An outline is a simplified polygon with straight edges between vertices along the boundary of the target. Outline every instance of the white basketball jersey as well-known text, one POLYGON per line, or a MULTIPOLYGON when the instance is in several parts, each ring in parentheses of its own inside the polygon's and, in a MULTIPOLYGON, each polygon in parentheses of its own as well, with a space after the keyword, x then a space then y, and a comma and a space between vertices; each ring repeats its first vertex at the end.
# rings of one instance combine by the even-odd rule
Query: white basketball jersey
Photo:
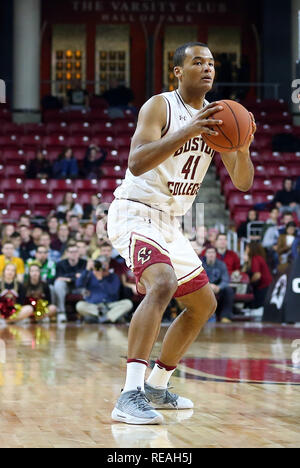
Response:
MULTIPOLYGON (((114 194, 117 199, 129 199, 138 201, 152 206, 176 216, 184 215, 190 208, 200 188, 202 182, 214 155, 214 150, 208 147, 200 135, 188 141, 172 155, 157 167, 148 171, 141 175, 135 177, 127 168, 125 178, 121 185, 115 190, 114 194)), ((165 127, 162 132, 162 138, 177 131, 187 123, 199 110, 193 108, 183 101, 178 91, 162 93, 161 96, 165 99, 167 108, 167 122, 165 127)), ((208 105, 208 101, 204 101, 204 105, 208 105)))

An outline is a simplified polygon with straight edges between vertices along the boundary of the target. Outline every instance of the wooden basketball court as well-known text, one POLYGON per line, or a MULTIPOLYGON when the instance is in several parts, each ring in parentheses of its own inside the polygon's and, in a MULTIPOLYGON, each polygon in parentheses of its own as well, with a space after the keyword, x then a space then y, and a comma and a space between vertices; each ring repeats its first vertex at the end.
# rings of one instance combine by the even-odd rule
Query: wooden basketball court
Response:
MULTIPOLYGON (((0 447, 79 447, 134 448, 251 447, 300 447, 299 415, 300 411, 300 364, 292 363, 292 352, 296 350, 295 340, 300 339, 300 328, 294 326, 248 325, 207 325, 182 362, 171 381, 175 391, 194 400, 194 410, 164 411, 165 426, 130 426, 112 422, 110 418, 111 411, 124 382, 128 326, 108 326, 67 324, 60 326, 8 326, 0 330, 0 447)), ((157 357, 159 345, 167 328, 162 328, 158 343, 153 351, 153 360, 157 357)))

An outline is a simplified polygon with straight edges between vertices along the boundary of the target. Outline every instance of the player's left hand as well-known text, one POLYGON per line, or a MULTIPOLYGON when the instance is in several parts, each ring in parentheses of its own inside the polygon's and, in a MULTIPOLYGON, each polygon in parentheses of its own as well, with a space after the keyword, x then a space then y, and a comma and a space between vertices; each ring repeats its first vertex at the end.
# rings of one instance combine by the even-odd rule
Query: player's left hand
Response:
POLYGON ((242 147, 239 148, 238 153, 240 153, 244 154, 249 152, 249 148, 252 143, 254 139, 254 135, 257 129, 254 116, 251 112, 249 112, 251 119, 252 127, 252 131, 249 136, 245 143, 242 147))

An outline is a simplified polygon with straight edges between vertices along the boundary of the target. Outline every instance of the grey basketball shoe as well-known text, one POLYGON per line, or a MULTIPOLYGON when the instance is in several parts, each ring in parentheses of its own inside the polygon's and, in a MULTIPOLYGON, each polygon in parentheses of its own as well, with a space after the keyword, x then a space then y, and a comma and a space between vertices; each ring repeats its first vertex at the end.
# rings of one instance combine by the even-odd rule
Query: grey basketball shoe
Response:
POLYGON ((141 388, 142 387, 137 387, 137 390, 134 390, 121 393, 121 394, 111 415, 113 420, 123 422, 129 424, 163 424, 163 416, 159 413, 153 409, 141 388))
POLYGON ((192 401, 186 398, 180 396, 174 393, 169 392, 169 390, 165 388, 157 388, 153 387, 145 382, 145 392, 147 399, 149 399, 152 405, 156 409, 190 409, 194 407, 194 405, 192 401))

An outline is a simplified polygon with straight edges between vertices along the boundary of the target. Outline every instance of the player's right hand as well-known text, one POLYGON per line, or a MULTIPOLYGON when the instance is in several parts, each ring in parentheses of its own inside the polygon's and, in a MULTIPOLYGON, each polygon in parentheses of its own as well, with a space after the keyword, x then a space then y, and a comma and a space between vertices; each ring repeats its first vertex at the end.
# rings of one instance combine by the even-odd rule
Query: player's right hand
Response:
POLYGON ((190 124, 195 130, 195 135, 198 135, 204 133, 211 135, 218 135, 218 132, 211 128, 209 128, 216 125, 222 125, 223 121, 214 119, 209 117, 213 115, 213 114, 223 109, 223 107, 216 102, 212 102, 206 106, 194 116, 190 122, 190 124))

